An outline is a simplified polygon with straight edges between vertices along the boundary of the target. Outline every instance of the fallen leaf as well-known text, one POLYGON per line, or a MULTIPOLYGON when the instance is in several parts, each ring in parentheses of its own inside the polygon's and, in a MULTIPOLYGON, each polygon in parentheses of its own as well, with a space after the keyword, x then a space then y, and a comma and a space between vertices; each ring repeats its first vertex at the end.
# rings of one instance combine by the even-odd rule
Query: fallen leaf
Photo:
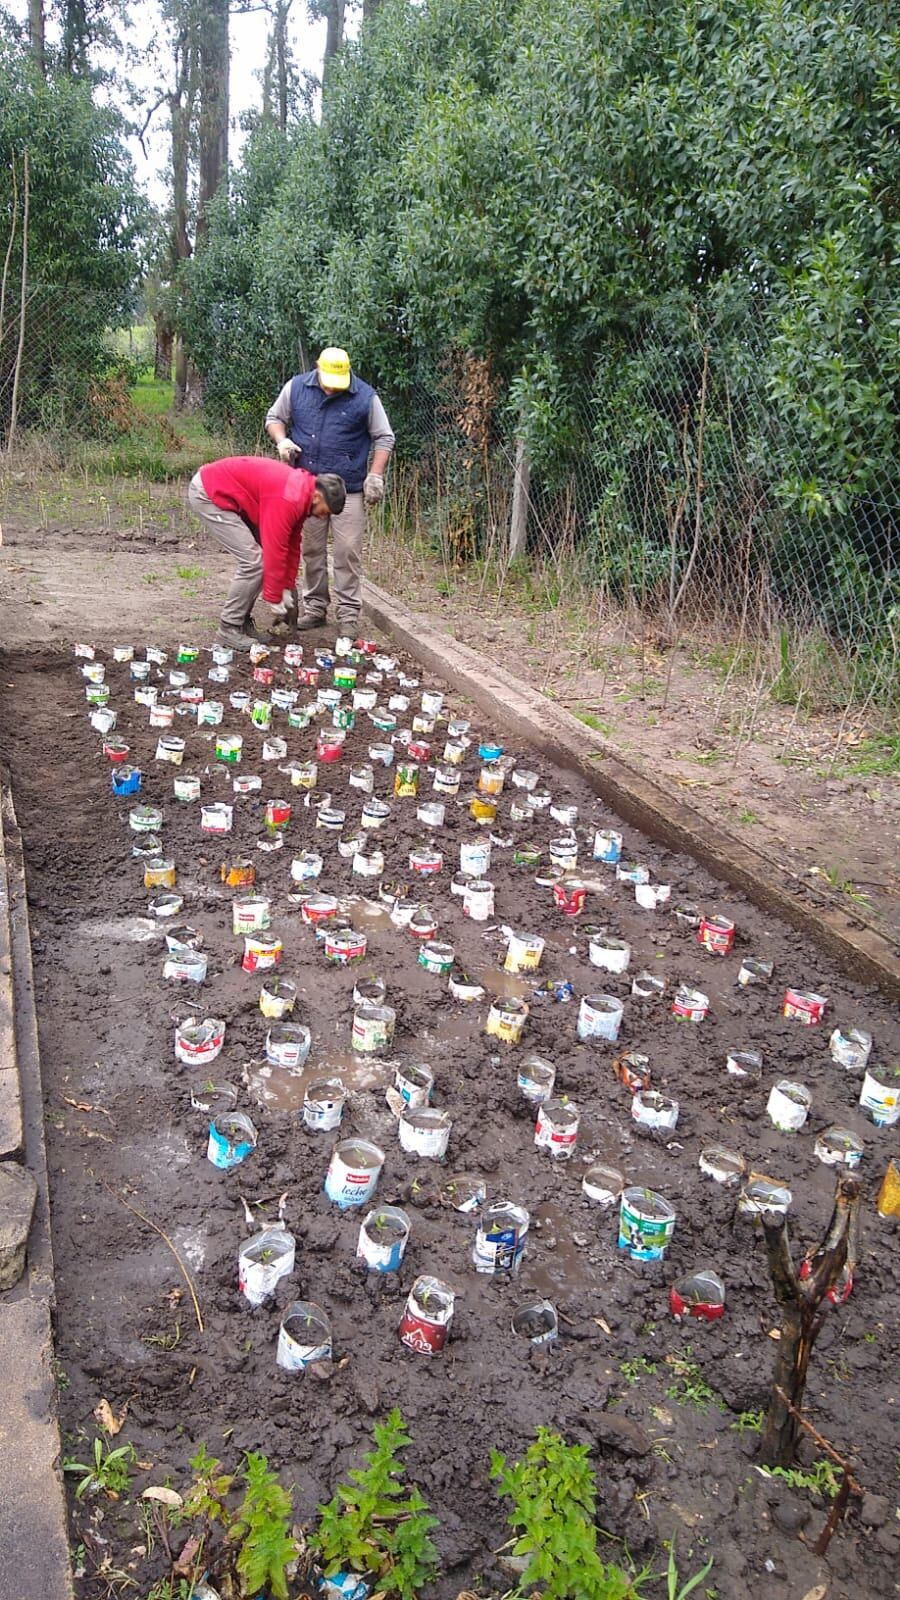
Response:
POLYGON ((804 1595, 803 1600, 823 1600, 827 1593, 827 1583, 822 1583, 815 1586, 804 1595))
POLYGON ((609 1336, 611 1335, 611 1330, 609 1325, 603 1317, 595 1317, 593 1322, 598 1326, 609 1336))
POLYGON ((768 1331, 768 1337, 773 1340, 777 1341, 781 1339, 781 1329, 774 1328, 768 1331))
POLYGON ((125 1422, 128 1410, 128 1402, 124 1405, 118 1417, 114 1413, 110 1404, 106 1398, 102 1398, 94 1410, 94 1415, 103 1430, 112 1437, 117 1436, 125 1422))
POLYGON ((156 1501, 172 1509, 180 1509, 183 1505, 183 1497, 172 1489, 164 1486, 149 1486, 142 1491, 142 1499, 156 1501))

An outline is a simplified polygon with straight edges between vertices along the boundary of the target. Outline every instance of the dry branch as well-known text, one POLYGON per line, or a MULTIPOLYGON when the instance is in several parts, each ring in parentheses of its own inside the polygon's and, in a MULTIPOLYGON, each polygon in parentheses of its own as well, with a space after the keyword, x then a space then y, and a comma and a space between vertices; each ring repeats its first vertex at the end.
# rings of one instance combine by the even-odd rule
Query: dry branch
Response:
POLYGON ((793 1266, 785 1214, 766 1211, 762 1218, 772 1285, 784 1317, 777 1349, 771 1398, 760 1450, 761 1459, 769 1466, 789 1467, 795 1454, 810 1356, 827 1311, 827 1299, 846 1270, 851 1275, 858 1255, 859 1233, 860 1184, 854 1177, 843 1176, 838 1179, 833 1212, 823 1243, 806 1258, 807 1271, 801 1276, 793 1266))

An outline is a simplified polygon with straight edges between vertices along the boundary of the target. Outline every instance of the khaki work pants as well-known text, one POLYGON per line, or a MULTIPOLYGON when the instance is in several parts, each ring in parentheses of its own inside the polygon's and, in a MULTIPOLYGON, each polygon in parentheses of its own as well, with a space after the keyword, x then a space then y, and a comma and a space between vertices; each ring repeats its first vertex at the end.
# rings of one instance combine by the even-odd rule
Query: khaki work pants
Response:
POLYGON ((303 524, 303 589, 304 615, 324 621, 330 598, 327 549, 329 526, 333 537, 333 584, 337 606, 337 621, 343 624, 355 624, 359 619, 362 602, 361 590, 365 528, 365 506, 362 492, 347 494, 344 511, 327 519, 310 517, 303 524))
POLYGON ((237 513, 219 508, 207 495, 198 472, 191 481, 188 493, 189 505, 212 537, 228 554, 237 558, 238 565, 221 613, 221 625, 241 631, 249 617, 261 590, 263 578, 263 562, 260 544, 237 513))

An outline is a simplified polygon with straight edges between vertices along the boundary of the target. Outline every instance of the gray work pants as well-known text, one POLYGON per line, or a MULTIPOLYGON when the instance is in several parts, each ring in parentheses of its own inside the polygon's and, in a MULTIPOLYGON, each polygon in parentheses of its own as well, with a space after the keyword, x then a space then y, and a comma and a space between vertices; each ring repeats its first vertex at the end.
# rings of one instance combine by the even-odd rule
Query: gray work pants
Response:
POLYGON ((337 608, 337 621, 351 625, 358 621, 362 602, 361 590, 365 528, 365 510, 362 492, 347 494, 344 511, 327 519, 308 517, 303 525, 304 615, 324 619, 330 599, 327 550, 329 526, 333 537, 333 579, 337 608))
POLYGON ((224 551, 237 558, 238 565, 221 613, 222 626, 241 630, 248 619, 262 586, 263 566, 261 546, 237 512, 220 509, 207 495, 198 472, 191 481, 188 496, 190 508, 202 521, 206 530, 224 551))

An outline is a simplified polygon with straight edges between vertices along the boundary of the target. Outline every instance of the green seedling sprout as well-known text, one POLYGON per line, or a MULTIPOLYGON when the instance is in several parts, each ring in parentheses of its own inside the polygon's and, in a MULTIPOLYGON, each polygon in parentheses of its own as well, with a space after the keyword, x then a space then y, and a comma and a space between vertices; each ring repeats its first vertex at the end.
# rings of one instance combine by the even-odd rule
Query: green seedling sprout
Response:
POLYGON ((93 1444, 93 1459, 87 1463, 68 1458, 63 1463, 63 1473, 78 1477, 79 1481, 75 1492, 78 1499, 101 1490, 115 1499, 130 1487, 131 1469, 136 1460, 136 1453, 133 1445, 127 1444, 107 1449, 102 1438, 96 1437, 93 1444))

